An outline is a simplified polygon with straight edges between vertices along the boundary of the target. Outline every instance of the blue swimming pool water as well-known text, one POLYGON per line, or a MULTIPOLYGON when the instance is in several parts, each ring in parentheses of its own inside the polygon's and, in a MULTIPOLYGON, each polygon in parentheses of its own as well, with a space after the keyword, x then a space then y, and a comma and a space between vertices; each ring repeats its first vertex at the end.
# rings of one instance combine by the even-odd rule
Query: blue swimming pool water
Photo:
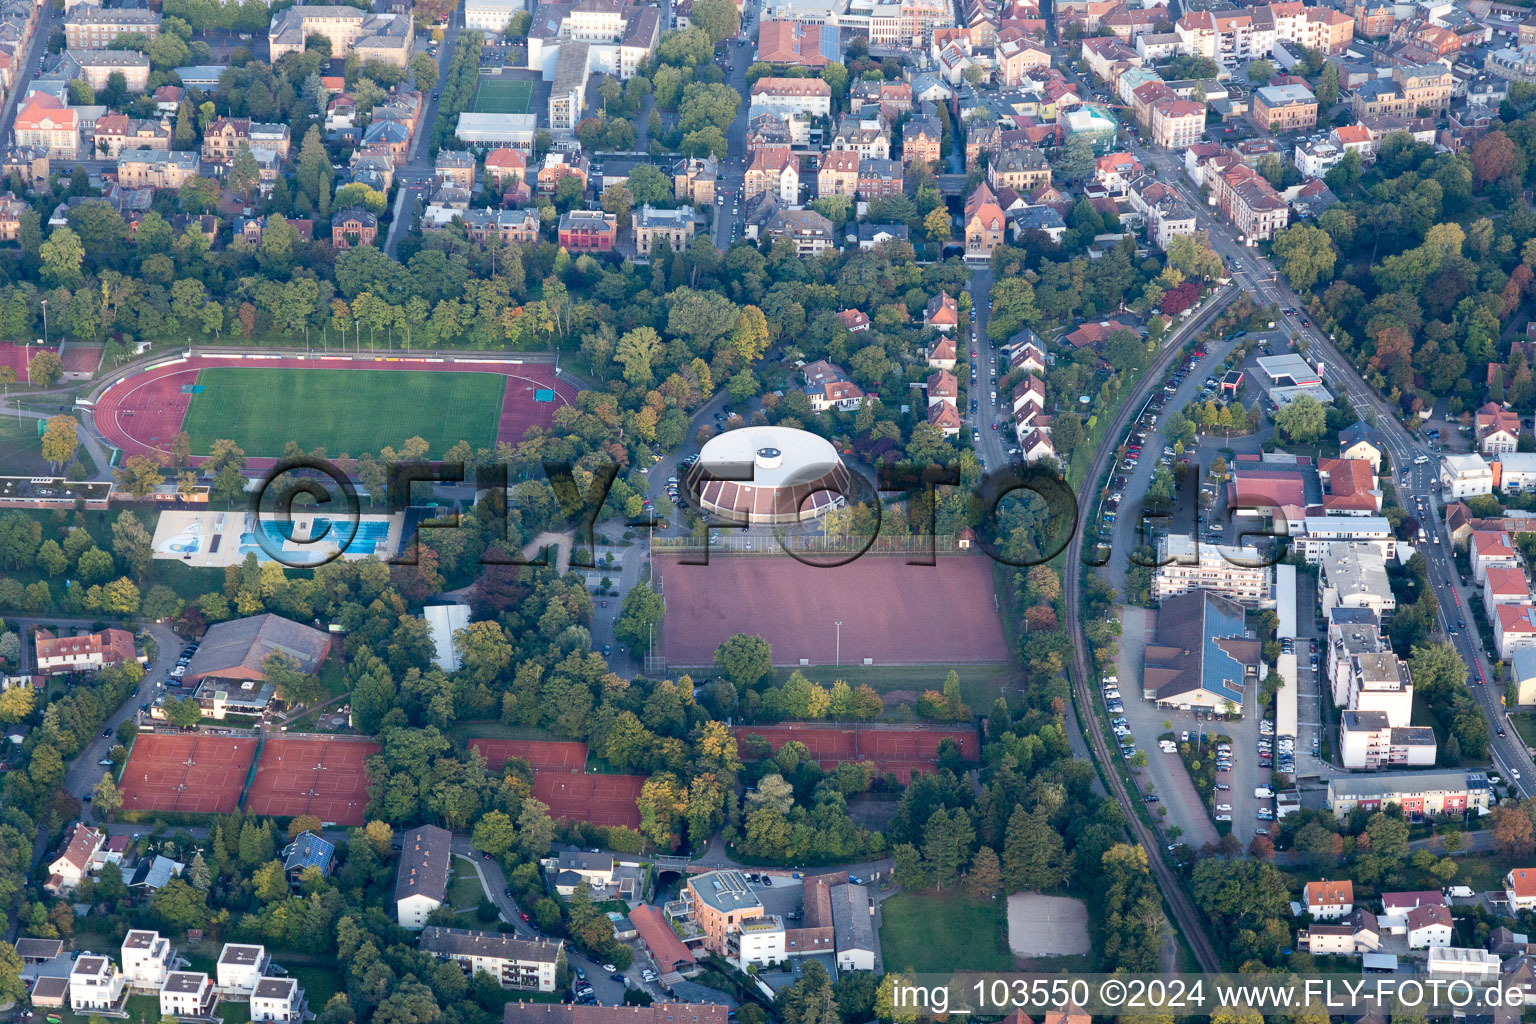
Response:
MULTIPOLYGON (((337 544, 347 539, 345 552, 352 555, 389 554, 384 549, 390 529, 389 520, 365 520, 357 523, 353 533, 345 524, 336 524, 327 517, 315 517, 312 535, 337 544)), ((275 519, 262 519, 257 521, 268 540, 268 547, 279 549, 292 537, 294 523, 275 519)), ((284 561, 289 563, 320 562, 328 556, 329 544, 319 543, 311 551, 308 544, 282 553, 284 561)), ((254 553, 259 561, 272 561, 254 532, 246 532, 241 535, 240 554, 254 553)))

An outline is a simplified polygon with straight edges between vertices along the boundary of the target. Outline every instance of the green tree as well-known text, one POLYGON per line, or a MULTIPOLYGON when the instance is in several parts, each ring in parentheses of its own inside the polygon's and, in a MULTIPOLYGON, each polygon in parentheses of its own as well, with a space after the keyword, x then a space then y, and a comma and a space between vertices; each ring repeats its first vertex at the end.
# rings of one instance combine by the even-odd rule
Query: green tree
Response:
POLYGON ((20 977, 24 965, 14 946, 8 942, 0 941, 0 1003, 12 1004, 21 1002, 28 994, 28 986, 20 977))
POLYGON ((231 191, 247 198, 253 193, 260 183, 260 170, 250 146, 248 142, 242 141, 232 160, 226 176, 227 183, 231 191))
POLYGON ((123 801, 122 795, 114 782, 110 772, 104 772, 93 790, 93 802, 96 812, 109 820, 122 805, 123 801))
POLYGON ((499 857, 513 848, 517 842, 517 830, 511 818, 501 810, 491 810, 481 817, 474 827, 471 839, 472 844, 475 848, 499 857))
POLYGON ((1327 431, 1326 411, 1316 399, 1303 394, 1277 411, 1273 418, 1277 430, 1285 439, 1301 444, 1306 444, 1321 439, 1327 431))
POLYGON ((206 926, 209 916, 204 894, 180 878, 173 878, 151 896, 149 903, 151 909, 170 930, 182 931, 188 928, 200 928, 206 926))
POLYGON ((1332 239, 1327 232, 1310 224, 1300 223, 1292 226, 1278 235, 1273 243, 1275 255, 1281 270, 1298 291, 1308 292, 1318 281, 1332 281, 1337 256, 1332 239))
POLYGON ((417 53, 410 62, 410 71, 418 89, 424 92, 430 92, 436 88, 439 78, 439 68, 436 62, 430 55, 423 53, 417 53))
POLYGON ((1261 58, 1251 61, 1248 68, 1248 77, 1254 86, 1264 86, 1277 74, 1277 68, 1273 61, 1261 58))
POLYGON ((69 226, 62 226, 55 229, 41 245, 39 252, 42 262, 43 281, 50 286, 73 288, 81 282, 81 269, 85 255, 85 248, 78 235, 69 226))
POLYGON ((726 38, 733 35, 738 31, 740 16, 733 0, 695 0, 695 5, 690 15, 690 24, 704 30, 712 43, 717 45, 726 38))
POLYGON ((718 646, 715 652, 714 663, 738 688, 747 688, 754 685, 771 672, 771 650, 766 640, 758 636, 737 633, 718 646))

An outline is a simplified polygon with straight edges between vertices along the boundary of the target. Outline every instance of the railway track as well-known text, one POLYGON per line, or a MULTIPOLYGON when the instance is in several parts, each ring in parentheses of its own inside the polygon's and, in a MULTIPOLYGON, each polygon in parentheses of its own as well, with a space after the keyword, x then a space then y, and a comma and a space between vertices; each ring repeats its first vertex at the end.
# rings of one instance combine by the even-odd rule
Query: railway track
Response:
POLYGON ((1239 293, 1235 287, 1230 287, 1172 335, 1118 412, 1107 433, 1108 442, 1095 454, 1081 494, 1077 495, 1079 527, 1066 549, 1063 587, 1067 632, 1073 638, 1072 683, 1084 732, 1101 766, 1105 783, 1122 808, 1135 840, 1147 851, 1150 870, 1162 890, 1165 902, 1204 972, 1214 973, 1220 970, 1220 959, 1206 932, 1201 915, 1163 856, 1160 837, 1140 819, 1140 796, 1134 798, 1114 764, 1118 754, 1106 740, 1102 718, 1096 713, 1097 681, 1091 670, 1081 622, 1081 593, 1083 533, 1082 524, 1088 523, 1097 501, 1098 483, 1102 480, 1132 417, 1136 415, 1154 388, 1160 387, 1186 340, 1205 328, 1239 293))

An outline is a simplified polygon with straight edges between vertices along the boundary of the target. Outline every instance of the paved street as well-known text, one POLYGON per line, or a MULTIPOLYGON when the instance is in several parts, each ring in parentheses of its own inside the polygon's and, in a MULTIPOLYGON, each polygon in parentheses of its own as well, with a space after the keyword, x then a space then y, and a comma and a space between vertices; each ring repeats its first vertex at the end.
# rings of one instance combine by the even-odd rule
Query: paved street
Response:
MULTIPOLYGON (((1370 388, 1321 330, 1311 323, 1297 294, 1278 276, 1267 259, 1237 242, 1233 227, 1213 216, 1172 154, 1131 143, 1133 154, 1159 179, 1176 190, 1196 213, 1198 227, 1208 232, 1212 246, 1224 259, 1234 279, 1245 291, 1279 307, 1298 309, 1298 315, 1285 317, 1286 330, 1306 344, 1309 357, 1324 364, 1321 375, 1332 390, 1345 395, 1365 419, 1373 419, 1383 436, 1395 473, 1409 472, 1406 484, 1399 475, 1398 494, 1405 507, 1412 508, 1415 497, 1423 497, 1430 514, 1426 518, 1435 525, 1427 551, 1431 585, 1439 601, 1441 627, 1461 655, 1472 679, 1492 679, 1492 670, 1471 629, 1458 629, 1458 620, 1465 615, 1466 590, 1459 585, 1444 532, 1435 461, 1415 467, 1414 457, 1432 454, 1428 446, 1402 426, 1391 407, 1370 388)), ((1493 765, 1508 776, 1514 771, 1521 774, 1514 782, 1522 796, 1531 794, 1536 765, 1514 735, 1497 736, 1503 716, 1495 686, 1473 685, 1470 690, 1490 725, 1493 765)))
POLYGON ((408 154, 408 160, 396 170, 396 196, 392 211, 393 215, 384 245, 385 252, 394 257, 400 238, 411 228, 430 194, 433 166, 429 140, 436 124, 442 80, 446 75, 456 45, 463 30, 463 13, 461 7, 455 7, 436 56, 439 72, 439 83, 433 90, 423 90, 423 112, 408 154))
POLYGON ((741 230, 732 230, 744 222, 746 206, 738 201, 747 167, 746 142, 749 102, 746 72, 751 63, 756 33, 759 0, 747 0, 745 11, 747 26, 740 36, 725 41, 724 45, 726 83, 742 97, 738 113, 727 133, 729 155, 721 164, 716 193, 724 197, 724 203, 714 206, 714 222, 711 236, 717 248, 724 252, 735 239, 742 237, 741 230))

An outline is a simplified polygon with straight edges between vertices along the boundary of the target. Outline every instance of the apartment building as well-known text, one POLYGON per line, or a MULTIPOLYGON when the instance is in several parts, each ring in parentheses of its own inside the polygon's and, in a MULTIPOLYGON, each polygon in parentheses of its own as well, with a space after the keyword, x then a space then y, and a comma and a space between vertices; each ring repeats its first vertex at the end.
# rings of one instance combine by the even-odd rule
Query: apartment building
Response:
POLYGON ((1152 598, 1160 601, 1170 597, 1195 591, 1208 591, 1228 598, 1250 608, 1272 607, 1274 603, 1272 566, 1260 564, 1263 560, 1256 549, 1199 543, 1192 535, 1170 534, 1159 538, 1157 562, 1152 584, 1152 598))
POLYGON ((180 189, 190 180, 199 176, 200 162, 198 154, 193 152, 150 150, 128 150, 119 155, 117 166, 118 184, 125 188, 180 189))
POLYGON ((1341 713, 1340 742, 1342 762, 1348 769, 1371 770, 1394 766, 1421 767, 1434 766, 1437 748, 1433 728, 1425 726, 1391 727, 1384 713, 1376 711, 1346 711, 1341 713))
POLYGON ((1250 118, 1258 127, 1273 133, 1281 133, 1312 130, 1317 124, 1318 108, 1316 97, 1305 85, 1288 84, 1279 86, 1267 86, 1254 90, 1251 101, 1250 118))
POLYGON ((1321 609, 1326 617, 1334 608, 1369 609, 1381 621, 1388 620, 1396 611, 1396 600, 1390 586, 1385 564, 1378 548, 1369 544, 1330 543, 1317 562, 1319 569, 1318 585, 1321 609))
POLYGON ((1467 813, 1486 813, 1490 808, 1491 784, 1483 772, 1463 770, 1438 772, 1417 772, 1370 776, 1340 776, 1330 779, 1327 789, 1327 806, 1340 818, 1357 808, 1373 813, 1392 804, 1398 805, 1410 822, 1432 817, 1459 817, 1467 813))
POLYGON ((687 906, 687 913, 702 932, 705 949, 722 956, 728 956, 729 935, 745 922, 766 916, 764 906, 743 873, 733 868, 691 876, 686 882, 683 901, 687 906))
POLYGON ((1191 100, 1164 98, 1150 105, 1150 126, 1154 144, 1169 149, 1178 150, 1185 149, 1199 142, 1205 128, 1205 105, 1191 100))
POLYGON ((226 943, 223 947, 216 965, 217 986, 221 992, 245 994, 253 991, 271 962, 263 945, 253 944, 226 943))
POLYGON ((264 152, 273 154, 279 161, 288 159, 290 148, 290 128, 287 124, 254 122, 247 118, 232 118, 220 117, 210 123, 204 134, 201 154, 204 159, 216 163, 229 163, 234 159, 242 144, 249 146, 253 153, 264 152))
POLYGON ((1345 635, 1353 639, 1353 643, 1335 641, 1330 653, 1333 669, 1330 676, 1335 705, 1343 710, 1384 714, 1387 726, 1397 728, 1410 726, 1414 688, 1408 664, 1380 643, 1373 645, 1361 642, 1363 631, 1369 631, 1369 639, 1376 639, 1374 627, 1349 626, 1345 635))
POLYGON ((122 114, 109 114, 98 119, 92 133, 92 147, 97 159, 116 160, 126 150, 167 150, 171 148, 172 128, 168 122, 129 118, 122 114))
POLYGON ((1238 229, 1243 239, 1269 240, 1286 227, 1289 220, 1289 207, 1265 178, 1254 169, 1235 159, 1224 169, 1207 177, 1219 209, 1238 229))
POLYGON ((967 198, 964 209, 966 260, 988 259, 995 249, 1003 245, 1006 239, 1007 219, 998 203, 996 194, 984 183, 979 185, 967 198))
POLYGON ((1441 458, 1440 474, 1440 485, 1443 499, 1454 500, 1493 493, 1494 473, 1488 462, 1480 454, 1472 453, 1467 455, 1444 454, 1441 458))
POLYGON ((151 64, 148 56, 131 50, 109 50, 71 49, 65 53, 65 61, 78 68, 78 76, 99 92, 106 89, 111 76, 118 73, 123 76, 126 92, 134 94, 143 93, 147 87, 151 64))
POLYGON ((108 8, 94 4, 82 4, 71 9, 64 18, 66 49, 106 49, 122 35, 142 35, 151 40, 158 37, 162 17, 157 11, 134 7, 116 7, 108 8))
POLYGON ((616 215, 599 210, 570 210, 561 216, 557 225, 557 239, 560 246, 572 252, 611 252, 617 243, 618 224, 616 215))
POLYGON ((420 951, 458 964, 471 977, 482 971, 498 981, 502 988, 553 994, 556 988, 556 971, 562 955, 563 941, 531 941, 500 933, 434 926, 423 929, 419 942, 420 951))
POLYGON ((912 117, 902 126, 903 148, 902 155, 903 163, 908 166, 926 166, 937 164, 941 157, 942 129, 938 118, 934 116, 912 117))
POLYGON ((779 210, 769 217, 764 227, 765 234, 771 239, 784 239, 793 244, 796 254, 802 257, 816 256, 828 248, 834 248, 838 241, 835 229, 831 221, 816 211, 808 209, 779 210))
POLYGON ((402 928, 423 929, 430 913, 446 901, 451 857, 451 832, 429 824, 404 833, 394 895, 397 907, 397 920, 402 928))
POLYGON ((1522 563, 1521 557, 1509 534, 1501 530, 1473 530, 1469 541, 1469 555, 1473 578, 1479 587, 1484 584, 1488 567, 1519 568, 1522 563))
POLYGON ((533 209, 509 210, 495 208, 462 211, 459 216, 465 224, 467 237, 483 243, 494 236, 505 244, 513 243, 527 245, 537 242, 542 232, 537 210, 533 209))
POLYGON ((749 203, 758 196, 766 192, 775 195, 785 206, 799 206, 799 156, 790 150, 783 148, 759 149, 754 155, 744 177, 744 199, 749 203))
POLYGON ((1009 148, 996 155, 988 166, 988 183, 993 190, 1008 188, 1020 193, 1029 192, 1041 185, 1050 185, 1052 178, 1052 170, 1048 161, 1041 151, 1032 147, 1009 148))
POLYGON ((817 172, 817 196, 843 195, 853 197, 858 191, 860 157, 858 153, 850 151, 832 151, 823 155, 821 165, 817 172))

